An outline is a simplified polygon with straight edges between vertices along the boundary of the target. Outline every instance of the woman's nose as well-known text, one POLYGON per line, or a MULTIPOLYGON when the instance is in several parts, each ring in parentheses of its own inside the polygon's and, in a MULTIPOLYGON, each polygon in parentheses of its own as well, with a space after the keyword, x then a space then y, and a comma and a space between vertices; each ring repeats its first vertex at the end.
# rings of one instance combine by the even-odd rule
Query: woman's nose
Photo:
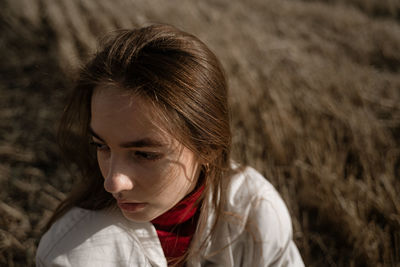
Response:
POLYGON ((104 187, 107 192, 114 194, 119 192, 132 190, 134 186, 134 183, 127 171, 126 169, 114 165, 115 166, 110 166, 109 172, 104 182, 104 187))

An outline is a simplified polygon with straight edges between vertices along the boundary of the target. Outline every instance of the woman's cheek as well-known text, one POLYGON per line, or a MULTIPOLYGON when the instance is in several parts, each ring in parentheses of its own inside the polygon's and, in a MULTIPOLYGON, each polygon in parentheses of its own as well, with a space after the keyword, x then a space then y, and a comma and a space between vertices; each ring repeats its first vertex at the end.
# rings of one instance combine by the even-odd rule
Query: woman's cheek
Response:
POLYGON ((106 160, 98 153, 97 160, 100 171, 104 179, 105 178, 106 178, 108 173, 109 167, 106 160))
POLYGON ((146 168, 141 168, 140 179, 142 184, 147 186, 146 187, 150 190, 155 191, 160 191, 159 190, 168 186, 173 179, 173 175, 174 171, 171 165, 173 165, 165 162, 160 162, 156 164, 152 164, 146 168))

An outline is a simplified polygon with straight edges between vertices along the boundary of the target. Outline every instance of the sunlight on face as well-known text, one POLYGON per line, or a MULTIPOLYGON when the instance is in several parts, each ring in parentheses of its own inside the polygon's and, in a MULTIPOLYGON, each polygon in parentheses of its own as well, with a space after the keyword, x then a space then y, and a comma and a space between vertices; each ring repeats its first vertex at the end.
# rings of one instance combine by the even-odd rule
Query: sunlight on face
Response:
POLYGON ((198 164, 194 153, 184 146, 160 127, 161 124, 156 122, 152 119, 153 107, 141 97, 133 96, 126 91, 114 85, 107 84, 96 87, 91 102, 91 121, 90 125, 93 137, 93 143, 97 148, 97 157, 99 166, 104 179, 105 190, 112 194, 117 200, 117 204, 126 218, 130 220, 139 222, 150 221, 170 209, 195 188, 199 174, 198 164))

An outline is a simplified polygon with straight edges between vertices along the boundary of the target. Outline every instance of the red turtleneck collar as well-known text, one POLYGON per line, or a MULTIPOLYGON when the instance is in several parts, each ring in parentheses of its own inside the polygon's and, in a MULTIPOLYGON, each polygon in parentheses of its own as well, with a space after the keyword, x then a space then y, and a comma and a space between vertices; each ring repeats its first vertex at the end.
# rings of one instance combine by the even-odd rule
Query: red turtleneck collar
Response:
POLYGON ((171 209, 153 220, 151 222, 155 227, 162 247, 167 260, 171 260, 184 255, 188 248, 191 240, 195 232, 199 216, 199 205, 195 205, 202 193, 204 189, 204 185, 187 196, 171 209))

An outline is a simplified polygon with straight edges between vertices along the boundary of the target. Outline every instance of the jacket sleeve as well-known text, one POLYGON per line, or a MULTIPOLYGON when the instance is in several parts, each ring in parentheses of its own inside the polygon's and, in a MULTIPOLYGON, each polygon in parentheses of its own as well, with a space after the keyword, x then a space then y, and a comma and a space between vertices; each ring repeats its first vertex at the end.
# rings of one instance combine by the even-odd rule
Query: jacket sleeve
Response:
POLYGON ((255 238, 256 245, 255 247, 262 253, 261 257, 257 257, 262 261, 256 266, 268 266, 272 267, 285 266, 304 266, 301 256, 292 238, 293 234, 290 216, 286 206, 276 190, 272 187, 262 193, 261 197, 254 199, 252 213, 250 217, 255 224, 255 228, 258 233, 255 238))

